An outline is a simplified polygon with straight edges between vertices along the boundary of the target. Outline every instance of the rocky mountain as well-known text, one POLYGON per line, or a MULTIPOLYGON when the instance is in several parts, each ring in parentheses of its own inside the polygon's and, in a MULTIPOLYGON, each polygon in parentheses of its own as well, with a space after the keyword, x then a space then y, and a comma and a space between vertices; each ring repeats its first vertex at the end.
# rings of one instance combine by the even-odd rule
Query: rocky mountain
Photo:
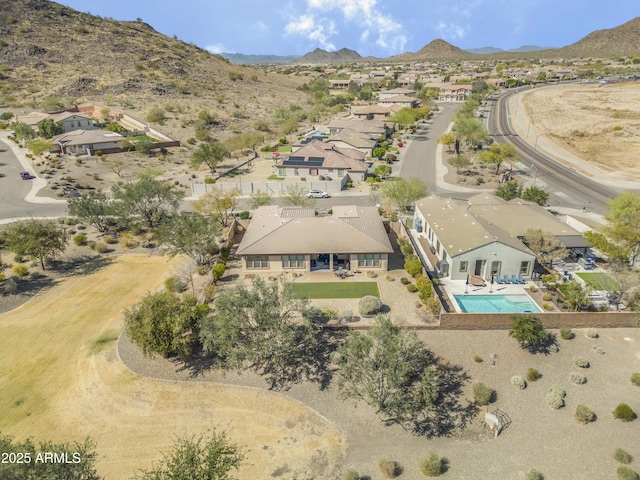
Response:
POLYGON ((298 64, 324 64, 359 62, 364 58, 359 53, 351 49, 343 48, 337 51, 330 52, 316 47, 316 49, 306 54, 292 62, 298 64))
POLYGON ((441 39, 435 39, 414 53, 408 52, 391 59, 397 59, 403 61, 442 60, 452 60, 473 59, 478 57, 477 55, 461 49, 441 39))
MULTIPOLYGON (((14 108, 22 106, 26 111, 39 107, 46 98, 58 97, 65 105, 89 101, 139 110, 142 116, 154 105, 170 106, 175 111, 198 111, 206 107, 220 119, 220 124, 247 128, 258 118, 272 119, 273 111, 284 102, 303 103, 307 96, 296 88, 304 81, 297 78, 230 64, 228 60, 196 46, 159 33, 141 20, 123 21, 89 15, 48 0, 1 0, 0 5, 0 103, 14 108)), ((176 113, 175 117, 191 125, 192 120, 176 113)))
POLYGON ((481 48, 472 48, 466 49, 466 51, 471 53, 478 54, 483 54, 481 55, 496 53, 505 51, 503 49, 494 47, 483 47, 481 48))
POLYGON ((576 42, 559 50, 563 56, 597 56, 630 55, 640 56, 640 17, 637 17, 615 28, 594 31, 576 42))
POLYGON ((247 65, 254 64, 283 64, 290 63, 301 57, 298 55, 261 55, 253 54, 231 53, 223 52, 219 55, 231 62, 230 63, 247 65))

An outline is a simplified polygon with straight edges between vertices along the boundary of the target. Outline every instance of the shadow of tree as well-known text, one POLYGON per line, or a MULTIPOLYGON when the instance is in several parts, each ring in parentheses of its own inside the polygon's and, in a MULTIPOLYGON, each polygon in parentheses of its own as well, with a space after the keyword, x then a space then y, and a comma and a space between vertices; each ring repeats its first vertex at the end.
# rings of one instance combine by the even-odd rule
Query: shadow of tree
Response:
POLYGON ((100 256, 83 255, 69 260, 53 260, 48 268, 64 276, 81 276, 90 275, 112 264, 114 260, 113 257, 100 255, 100 256))
POLYGON ((450 436, 470 422, 478 414, 478 407, 473 403, 468 403, 464 405, 460 402, 463 386, 470 381, 470 377, 461 366, 452 364, 441 358, 436 358, 436 364, 440 382, 440 389, 438 398, 434 407, 424 412, 424 414, 414 422, 413 431, 416 435, 424 436, 428 438, 444 436, 450 436))
POLYGON ((524 345, 523 348, 527 349, 530 353, 535 354, 539 354, 548 355, 552 353, 557 353, 559 349, 557 341, 557 336, 553 333, 548 333, 547 337, 543 340, 535 344, 524 345))
POLYGON ((56 282, 54 279, 46 275, 32 272, 32 275, 27 278, 18 279, 18 277, 13 277, 5 281, 0 289, 0 291, 3 295, 24 296, 25 300, 54 286, 56 282))

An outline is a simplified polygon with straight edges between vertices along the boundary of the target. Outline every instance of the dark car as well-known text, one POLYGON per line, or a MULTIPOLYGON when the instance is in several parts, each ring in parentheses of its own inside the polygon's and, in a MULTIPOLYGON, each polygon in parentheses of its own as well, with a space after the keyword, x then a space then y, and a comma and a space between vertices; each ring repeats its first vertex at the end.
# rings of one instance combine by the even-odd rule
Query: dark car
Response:
POLYGON ((20 173, 21 179, 25 180, 29 180, 33 178, 32 177, 30 173, 25 171, 24 171, 20 173))

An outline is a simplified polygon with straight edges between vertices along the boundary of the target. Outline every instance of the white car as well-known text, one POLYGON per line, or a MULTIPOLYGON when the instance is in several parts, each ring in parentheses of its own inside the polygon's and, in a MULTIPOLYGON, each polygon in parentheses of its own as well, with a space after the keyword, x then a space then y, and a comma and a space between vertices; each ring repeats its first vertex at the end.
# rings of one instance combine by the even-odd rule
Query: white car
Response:
POLYGON ((309 190, 308 194, 308 198, 328 198, 331 196, 326 192, 318 190, 309 190))

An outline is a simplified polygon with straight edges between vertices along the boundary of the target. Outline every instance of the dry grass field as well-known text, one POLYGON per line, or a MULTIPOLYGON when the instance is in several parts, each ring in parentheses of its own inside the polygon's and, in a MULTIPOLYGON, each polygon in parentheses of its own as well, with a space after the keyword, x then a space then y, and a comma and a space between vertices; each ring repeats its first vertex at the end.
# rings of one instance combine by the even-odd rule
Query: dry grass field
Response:
POLYGON ((121 329, 123 310, 146 292, 158 287, 179 260, 147 255, 123 255, 92 275, 64 278, 53 288, 0 317, 0 431, 22 438, 31 436, 39 440, 68 441, 81 440, 89 435, 97 444, 99 472, 109 479, 129 478, 137 469, 147 467, 171 446, 175 436, 203 432, 212 428, 225 429, 232 440, 243 446, 248 454, 248 464, 241 470, 242 478, 266 478, 279 469, 283 474, 280 478, 318 478, 316 473, 327 474, 341 461, 346 446, 338 429, 311 409, 294 400, 274 393, 248 387, 198 383, 187 384, 144 378, 130 372, 117 358, 115 342, 121 329))

